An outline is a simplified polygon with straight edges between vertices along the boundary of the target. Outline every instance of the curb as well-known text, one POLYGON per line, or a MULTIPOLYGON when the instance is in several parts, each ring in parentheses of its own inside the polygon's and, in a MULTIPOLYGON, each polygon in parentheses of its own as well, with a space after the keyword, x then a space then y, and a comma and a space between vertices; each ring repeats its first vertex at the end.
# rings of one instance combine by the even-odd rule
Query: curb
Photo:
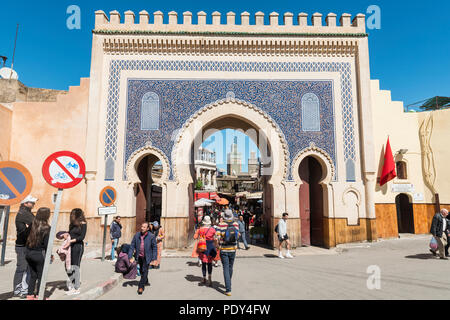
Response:
POLYGON ((119 282, 123 281, 123 275, 121 274, 115 274, 115 275, 110 278, 110 279, 94 288, 89 290, 85 293, 81 294, 75 298, 71 299, 72 300, 94 300, 98 298, 111 290, 117 286, 119 282))

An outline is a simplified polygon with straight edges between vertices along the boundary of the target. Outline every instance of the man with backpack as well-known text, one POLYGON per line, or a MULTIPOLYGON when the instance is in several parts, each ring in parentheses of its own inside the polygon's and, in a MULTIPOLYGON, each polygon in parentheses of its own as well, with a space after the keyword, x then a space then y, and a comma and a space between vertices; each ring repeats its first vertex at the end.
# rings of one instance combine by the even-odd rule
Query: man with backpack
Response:
POLYGON ((216 234, 219 240, 220 250, 220 257, 222 262, 223 268, 224 278, 226 290, 225 295, 231 296, 231 282, 233 271, 233 267, 236 254, 237 244, 240 235, 238 231, 239 227, 237 222, 234 221, 233 213, 230 209, 226 209, 224 213, 224 221, 218 225, 216 234))
POLYGON ((284 258, 282 254, 282 246, 284 242, 286 242, 287 250, 286 257, 289 258, 293 258, 293 257, 290 253, 290 242, 287 233, 287 225, 288 213, 283 213, 282 215, 282 219, 280 219, 275 229, 275 233, 276 231, 278 235, 279 245, 279 258, 285 259, 284 258))

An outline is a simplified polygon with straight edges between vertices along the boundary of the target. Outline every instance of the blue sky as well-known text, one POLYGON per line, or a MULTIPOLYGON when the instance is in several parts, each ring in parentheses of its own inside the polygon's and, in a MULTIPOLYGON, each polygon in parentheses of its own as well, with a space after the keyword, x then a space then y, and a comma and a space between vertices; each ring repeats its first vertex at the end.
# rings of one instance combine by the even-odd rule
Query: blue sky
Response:
POLYGON ((166 14, 172 10, 179 12, 180 23, 183 11, 193 11, 195 21, 196 12, 203 10, 208 13, 208 20, 212 11, 219 11, 224 16, 229 11, 234 11, 238 17, 240 12, 247 11, 253 14, 258 11, 264 12, 267 20, 269 14, 274 11, 281 15, 288 11, 297 14, 304 11, 311 16, 315 11, 325 15, 332 11, 339 16, 343 13, 366 13, 369 5, 378 5, 381 10, 381 30, 368 30, 370 55, 371 79, 380 79, 381 89, 391 90, 393 100, 403 100, 406 105, 437 95, 450 96, 450 20, 448 15, 450 11, 450 0, 422 1, 377 1, 373 0, 349 1, 334 1, 330 0, 316 1, 289 1, 285 0, 271 1, 207 1, 203 0, 185 1, 135 0, 131 1, 105 0, 98 1, 62 0, 54 1, 42 0, 40 1, 3 1, 1 5, 0 20, 0 54, 9 57, 6 66, 10 66, 13 51, 16 23, 20 23, 15 62, 15 69, 19 74, 20 79, 26 86, 67 90, 70 85, 79 85, 80 77, 89 77, 90 67, 92 31, 94 24, 94 11, 101 9, 108 13, 112 10, 118 10, 122 15, 127 9, 137 13, 144 9, 151 13, 160 9, 166 14), (78 5, 81 10, 81 30, 69 30, 65 24, 69 16, 66 12, 69 5, 78 5))

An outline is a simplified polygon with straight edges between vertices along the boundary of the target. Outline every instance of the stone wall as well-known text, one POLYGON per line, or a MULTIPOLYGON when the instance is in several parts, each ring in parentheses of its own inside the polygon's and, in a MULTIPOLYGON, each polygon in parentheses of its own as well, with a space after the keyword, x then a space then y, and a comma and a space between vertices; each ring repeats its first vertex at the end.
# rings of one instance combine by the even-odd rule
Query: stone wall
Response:
POLYGON ((67 94, 67 91, 59 90, 36 88, 31 88, 26 86, 18 80, 14 80, 0 79, 0 102, 6 103, 21 102, 52 102, 56 101, 57 95, 60 94, 67 94))

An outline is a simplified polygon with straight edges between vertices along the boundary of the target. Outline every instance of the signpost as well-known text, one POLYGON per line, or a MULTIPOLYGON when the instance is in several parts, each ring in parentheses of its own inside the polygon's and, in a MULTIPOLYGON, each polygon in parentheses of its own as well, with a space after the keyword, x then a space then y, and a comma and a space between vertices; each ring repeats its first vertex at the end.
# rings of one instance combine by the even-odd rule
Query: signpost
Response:
POLYGON ((50 155, 45 161, 42 168, 42 174, 47 183, 54 187, 58 188, 54 211, 46 254, 43 272, 39 290, 39 301, 44 299, 46 283, 51 256, 53 248, 53 242, 56 234, 56 230, 62 196, 63 190, 74 187, 83 180, 85 173, 85 166, 84 162, 79 155, 69 151, 61 151, 50 155))
POLYGON ((4 210, 4 217, 2 238, 3 240, 0 265, 5 266, 5 256, 7 240, 7 235, 9 220, 10 206, 21 202, 30 193, 32 186, 32 177, 29 171, 19 163, 11 161, 0 162, 0 206, 6 206, 4 210))
POLYGON ((100 201, 104 207, 98 208, 98 215, 104 215, 104 232, 103 237, 102 258, 102 263, 105 259, 106 242, 107 230, 107 226, 108 214, 117 214, 117 208, 113 206, 117 196, 116 190, 112 186, 107 186, 101 190, 99 198, 100 198, 100 201))

